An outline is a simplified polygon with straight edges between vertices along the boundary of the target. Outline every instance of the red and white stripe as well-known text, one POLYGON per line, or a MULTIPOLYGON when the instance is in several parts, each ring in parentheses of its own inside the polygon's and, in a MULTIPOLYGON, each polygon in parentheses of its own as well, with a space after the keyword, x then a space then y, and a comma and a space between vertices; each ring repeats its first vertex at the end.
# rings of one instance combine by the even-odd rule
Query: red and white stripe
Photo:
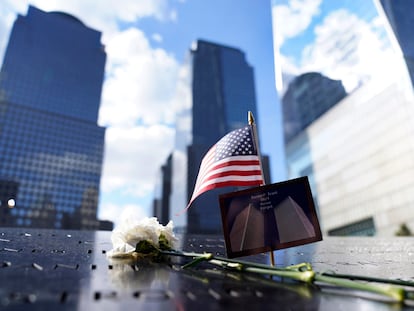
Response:
POLYGON ((187 207, 188 208, 195 199, 201 194, 209 190, 221 187, 232 186, 256 186, 264 184, 259 157, 256 155, 243 155, 227 157, 218 161, 215 161, 216 146, 213 146, 204 157, 201 164, 192 197, 187 207))

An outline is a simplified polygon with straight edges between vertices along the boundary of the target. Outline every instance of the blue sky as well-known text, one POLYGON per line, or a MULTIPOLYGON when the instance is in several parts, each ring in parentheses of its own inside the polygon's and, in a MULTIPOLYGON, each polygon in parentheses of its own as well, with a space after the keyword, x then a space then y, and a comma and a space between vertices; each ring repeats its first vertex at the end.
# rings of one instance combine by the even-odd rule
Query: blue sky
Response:
MULTIPOLYGON (((317 0, 272 0, 274 21, 274 33, 275 41, 279 47, 277 57, 277 77, 287 78, 311 71, 319 72, 333 79, 341 80, 347 91, 351 92, 361 84, 375 76, 379 76, 394 66, 395 54, 396 50, 386 34, 385 18, 381 18, 373 0, 354 1, 350 0, 337 1, 317 0), (378 66, 379 62, 383 66, 378 66)), ((278 83, 278 90, 283 91, 281 83, 282 79, 276 79, 278 83)))
POLYGON ((270 1, 244 0, 240 1, 220 0, 139 0, 103 0, 99 1, 87 0, 32 0, 4 0, 0 14, 0 56, 2 56, 12 24, 17 14, 26 14, 29 3, 45 11, 63 11, 79 18, 87 26, 102 31, 102 40, 107 53, 106 77, 103 88, 99 124, 107 127, 105 156, 100 197, 99 217, 117 222, 131 212, 138 216, 150 216, 155 181, 160 167, 173 147, 175 122, 174 111, 187 108, 189 104, 189 69, 185 60, 192 42, 199 38, 238 48, 245 52, 248 62, 254 67, 256 82, 256 95, 258 106, 258 114, 256 118, 261 137, 261 151, 271 156, 273 181, 283 180, 285 175, 281 131, 280 109, 275 87, 271 9, 270 1))
MULTIPOLYGON (((371 22, 376 16, 375 4, 370 0, 355 1, 353 0, 331 1, 317 1, 308 1, 309 3, 313 2, 315 9, 309 21, 309 23, 303 31, 299 32, 296 36, 284 44, 281 49, 281 53, 287 53, 294 56, 295 58, 299 58, 302 51, 305 46, 315 41, 315 27, 323 23, 324 18, 332 12, 343 9, 353 13, 361 19, 367 22, 371 22)), ((275 6, 288 5, 293 1, 278 0, 274 0, 273 2, 275 6)))

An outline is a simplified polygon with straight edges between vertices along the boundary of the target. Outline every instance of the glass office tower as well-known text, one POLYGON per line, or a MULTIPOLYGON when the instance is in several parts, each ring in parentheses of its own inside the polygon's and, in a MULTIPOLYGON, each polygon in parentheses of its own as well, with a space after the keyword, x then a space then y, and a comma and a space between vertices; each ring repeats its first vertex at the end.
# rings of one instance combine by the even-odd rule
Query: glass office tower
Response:
MULTIPOLYGON (((189 61, 191 69, 191 76, 188 81, 192 96, 191 101, 186 109, 177 112, 175 148, 163 167, 154 202, 154 214, 161 219, 167 209, 175 224, 179 222, 178 231, 185 230, 190 233, 218 233, 222 231, 222 226, 218 195, 222 193, 234 191, 234 187, 223 188, 208 191, 197 198, 185 214, 181 213, 188 203, 192 193, 202 159, 209 149, 221 138, 233 130, 246 126, 248 122, 248 111, 252 112, 257 121, 255 85, 253 68, 248 64, 244 53, 239 49, 201 40, 199 40, 192 45, 189 61), (179 218, 188 216, 185 223, 179 218)), ((270 165, 268 156, 262 154, 262 164, 266 183, 270 183, 270 165)))
POLYGON ((294 137, 322 115, 346 96, 346 92, 341 81, 333 80, 323 76, 319 73, 313 72, 309 72, 301 75, 292 80, 287 89, 282 99, 284 139, 287 143, 294 137))
MULTIPOLYGON (((201 161, 208 149, 216 143, 219 139, 232 130, 243 127, 248 123, 247 114, 250 110, 256 117, 256 99, 253 68, 247 62, 244 53, 238 49, 201 40, 198 40, 192 50, 192 142, 188 148, 187 187, 188 199, 191 196, 201 161)), ((220 212, 218 201, 218 194, 235 189, 223 189, 206 192, 195 200, 188 212, 187 231, 193 233, 215 233, 220 232, 222 228, 220 212)))
POLYGON ((382 8, 386 15, 393 33, 396 38, 401 49, 409 72, 410 78, 414 86, 414 42, 412 32, 414 25, 414 18, 413 14, 409 14, 414 8, 412 1, 396 0, 380 0, 379 10, 382 8))
POLYGON ((30 5, 26 16, 18 16, 13 27, 3 62, 1 78, 1 91, 7 100, 29 107, 85 120, 96 123, 99 109, 106 57, 103 45, 100 42, 101 33, 86 26, 74 16, 61 12, 44 12, 30 5))
POLYGON ((170 154, 167 159, 166 163, 161 167, 157 180, 155 188, 155 193, 153 203, 153 215, 157 217, 159 222, 166 226, 171 219, 170 214, 171 214, 170 209, 169 201, 170 201, 172 182, 172 160, 173 154, 170 154))
POLYGON ((22 226, 83 229, 88 228, 96 228, 98 224, 96 217, 103 157, 105 128, 97 126, 97 121, 106 56, 103 46, 100 42, 101 33, 86 26, 75 17, 61 12, 44 12, 30 5, 26 16, 18 16, 11 33, 0 75, 0 197, 1 203, 0 226, 22 226))

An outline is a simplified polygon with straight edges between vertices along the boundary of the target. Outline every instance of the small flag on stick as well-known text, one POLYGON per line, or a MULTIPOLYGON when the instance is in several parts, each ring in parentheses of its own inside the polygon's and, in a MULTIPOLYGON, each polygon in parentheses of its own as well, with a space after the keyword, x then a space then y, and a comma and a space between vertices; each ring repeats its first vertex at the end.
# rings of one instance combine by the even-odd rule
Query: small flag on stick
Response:
POLYGON ((232 131, 218 141, 207 153, 204 157, 201 163, 193 194, 187 207, 187 209, 197 197, 206 191, 217 188, 231 186, 256 186, 264 184, 259 154, 254 138, 253 125, 248 126, 232 131))

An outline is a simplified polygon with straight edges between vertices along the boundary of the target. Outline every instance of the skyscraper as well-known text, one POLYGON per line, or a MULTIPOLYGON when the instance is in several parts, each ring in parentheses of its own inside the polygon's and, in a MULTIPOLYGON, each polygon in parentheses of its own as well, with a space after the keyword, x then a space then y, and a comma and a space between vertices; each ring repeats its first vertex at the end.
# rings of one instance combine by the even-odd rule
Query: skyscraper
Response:
POLYGON ((346 96, 346 92, 341 82, 327 78, 319 73, 313 72, 308 72, 297 77, 290 83, 288 88, 282 99, 284 133, 285 143, 287 143, 296 135, 306 128, 310 124, 346 96))
POLYGON ((408 14, 414 9, 414 3, 410 1, 398 0, 380 0, 381 6, 385 13, 395 36, 402 51, 405 62, 413 85, 414 85, 414 43, 413 39, 412 30, 414 26, 414 18, 412 14, 408 14))
POLYGON ((28 107, 59 114, 96 123, 99 109, 106 57, 103 45, 100 42, 101 33, 86 26, 74 16, 61 12, 44 12, 30 5, 26 16, 19 16, 15 22, 12 30, 2 66, 1 85, 2 93, 8 101, 28 107))
POLYGON ((170 219, 170 207, 169 203, 171 194, 172 162, 172 154, 170 154, 167 159, 166 163, 161 167, 159 176, 158 177, 153 205, 153 214, 157 217, 159 222, 164 225, 167 225, 170 219))
MULTIPOLYGON (((170 216, 175 217, 174 211, 182 210, 188 203, 192 194, 202 159, 209 149, 221 138, 233 130, 247 126, 248 110, 256 116, 256 101, 254 71, 247 61, 244 53, 239 49, 202 40, 198 40, 191 48, 191 82, 192 102, 188 110, 180 111, 177 117, 177 121, 175 149, 169 157, 162 169, 154 205, 154 213, 157 217, 162 218, 166 209, 170 209, 170 216)), ((233 187, 207 191, 199 196, 192 204, 187 213, 186 231, 190 233, 219 233, 222 229, 221 215, 218 198, 218 194, 233 191, 233 187)), ((262 154, 262 166, 266 183, 270 183, 270 165, 268 156, 262 154)), ((180 221, 180 215, 175 219, 180 221)))
POLYGON ((86 26, 74 16, 61 12, 44 12, 30 5, 26 16, 18 16, 13 26, 0 75, 0 192, 1 206, 0 225, 63 228, 96 228, 98 223, 96 217, 103 157, 105 128, 97 126, 97 121, 106 56, 103 46, 100 42, 101 33, 86 26))
MULTIPOLYGON (((192 142, 188 149, 188 179, 187 188, 188 198, 191 196, 201 161, 208 149, 227 133, 247 125, 247 112, 251 111, 256 117, 256 100, 254 74, 254 70, 247 62, 244 53, 238 49, 201 40, 198 40, 191 52, 192 56, 192 142)), ((222 228, 217 193, 232 191, 226 188, 205 193, 194 202, 188 212, 187 232, 220 232, 222 228)))

